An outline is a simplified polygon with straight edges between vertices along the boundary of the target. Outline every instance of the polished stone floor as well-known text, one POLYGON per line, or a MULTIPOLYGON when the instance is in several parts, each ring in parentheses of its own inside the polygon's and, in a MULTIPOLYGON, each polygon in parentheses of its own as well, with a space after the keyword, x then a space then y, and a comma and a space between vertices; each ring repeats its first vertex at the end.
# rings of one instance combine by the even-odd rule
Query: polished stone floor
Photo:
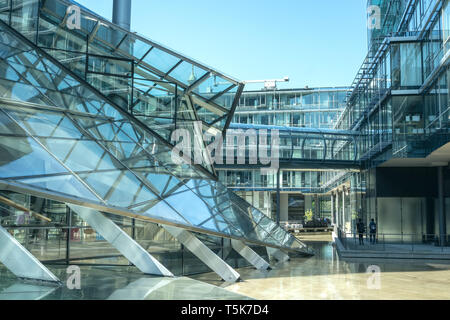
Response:
MULTIPOLYGON (((0 271, 0 300, 249 300, 249 298, 213 285, 185 277, 167 278, 145 276, 133 267, 126 268, 96 267, 81 267, 81 283, 80 290, 70 290, 64 282, 62 286, 54 286, 20 281, 2 267, 0 271)), ((66 268, 48 267, 62 281, 67 279, 66 268)))
POLYGON ((294 258, 288 263, 275 265, 272 271, 263 272, 248 268, 238 269, 244 281, 234 284, 221 284, 213 274, 203 274, 194 278, 224 287, 231 292, 242 294, 260 300, 270 299, 281 300, 315 300, 322 299, 345 300, 395 300, 434 299, 450 299, 450 264, 444 261, 422 262, 410 260, 384 260, 362 259, 347 261, 341 261, 330 241, 323 237, 313 239, 302 239, 316 250, 316 256, 311 258, 294 258), (379 273, 370 273, 374 271, 379 273))
MULTIPOLYGON (((380 299, 384 300, 397 299, 450 299, 450 263, 442 261, 434 261, 358 259, 344 261, 338 257, 329 235, 301 236, 303 240, 316 250, 316 256, 309 258, 293 258, 287 263, 274 265, 272 270, 263 272, 248 268, 237 269, 244 281, 233 284, 222 282, 215 273, 210 273, 189 277, 180 277, 171 279, 145 276, 133 267, 81 267, 81 290, 69 290, 66 285, 56 287, 18 281, 10 272, 0 266, 0 300, 10 299, 79 300, 131 299, 136 300, 239 300, 243 299, 274 300, 307 300, 330 299, 355 300, 380 299)), ((65 267, 48 266, 64 283, 68 277, 65 267)))

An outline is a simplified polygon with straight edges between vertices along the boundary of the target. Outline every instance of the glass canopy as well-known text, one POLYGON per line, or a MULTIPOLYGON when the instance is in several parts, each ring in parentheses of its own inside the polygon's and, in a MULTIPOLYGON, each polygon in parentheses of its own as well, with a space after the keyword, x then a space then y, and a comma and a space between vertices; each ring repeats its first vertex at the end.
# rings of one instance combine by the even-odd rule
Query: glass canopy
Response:
POLYGON ((0 107, 0 185, 11 190, 43 196, 54 200, 84 205, 105 212, 128 216, 161 224, 173 225, 196 232, 243 240, 250 243, 310 253, 308 248, 257 210, 235 195, 219 182, 208 180, 208 176, 196 167, 185 165, 175 165, 171 160, 171 147, 120 108, 102 100, 101 95, 75 78, 50 56, 40 49, 28 43, 2 22, 0 22, 0 84, 1 90, 0 107))
MULTIPOLYGON (((136 117, 170 143, 173 130, 180 128, 194 130, 191 121, 202 121, 204 130, 225 131, 229 125, 243 89, 244 84, 220 72, 184 56, 153 41, 147 39, 135 33, 122 29, 73 1, 67 0, 0 0, 0 18, 61 62, 78 76, 96 88, 110 101, 136 117), (73 4, 81 8, 81 21, 80 28, 68 28, 68 21, 73 13, 70 8, 73 4)), ((214 170, 206 159, 202 165, 215 176, 214 170)))

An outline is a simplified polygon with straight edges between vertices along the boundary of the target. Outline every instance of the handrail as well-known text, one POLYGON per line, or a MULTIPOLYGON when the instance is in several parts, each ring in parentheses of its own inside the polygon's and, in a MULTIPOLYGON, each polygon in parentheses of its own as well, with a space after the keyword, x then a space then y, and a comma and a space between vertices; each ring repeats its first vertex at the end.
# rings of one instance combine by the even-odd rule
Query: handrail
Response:
POLYGON ((18 204, 11 200, 2 196, 0 196, 0 202, 6 205, 14 208, 21 211, 30 213, 31 214, 34 216, 39 219, 47 222, 51 222, 52 220, 49 218, 35 212, 23 206, 18 204))

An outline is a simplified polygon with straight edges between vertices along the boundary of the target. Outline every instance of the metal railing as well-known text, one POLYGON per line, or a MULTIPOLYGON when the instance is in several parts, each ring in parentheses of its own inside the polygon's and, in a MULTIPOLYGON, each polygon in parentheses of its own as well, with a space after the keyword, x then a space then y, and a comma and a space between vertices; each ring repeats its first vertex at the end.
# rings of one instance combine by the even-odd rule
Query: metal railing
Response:
POLYGON ((359 233, 350 232, 346 232, 341 229, 337 229, 337 234, 339 239, 345 250, 377 251, 403 253, 426 253, 431 254, 435 253, 439 254, 446 253, 450 254, 450 235, 447 234, 443 240, 443 246, 441 245, 440 236, 436 234, 414 233, 380 233, 372 234, 368 232, 363 233, 362 243, 360 241, 360 237, 359 233))

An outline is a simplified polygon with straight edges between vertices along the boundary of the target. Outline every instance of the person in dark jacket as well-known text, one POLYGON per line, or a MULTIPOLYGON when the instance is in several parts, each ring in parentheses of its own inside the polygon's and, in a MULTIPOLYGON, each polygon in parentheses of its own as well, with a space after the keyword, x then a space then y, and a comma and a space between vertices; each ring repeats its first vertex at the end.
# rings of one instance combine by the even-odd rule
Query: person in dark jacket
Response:
POLYGON ((374 219, 371 219, 371 221, 369 225, 370 235, 370 243, 372 244, 376 244, 376 243, 377 225, 374 219))
POLYGON ((364 240, 365 226, 362 220, 363 219, 359 219, 359 221, 357 225, 357 231, 359 235, 359 243, 360 245, 364 245, 364 240))

